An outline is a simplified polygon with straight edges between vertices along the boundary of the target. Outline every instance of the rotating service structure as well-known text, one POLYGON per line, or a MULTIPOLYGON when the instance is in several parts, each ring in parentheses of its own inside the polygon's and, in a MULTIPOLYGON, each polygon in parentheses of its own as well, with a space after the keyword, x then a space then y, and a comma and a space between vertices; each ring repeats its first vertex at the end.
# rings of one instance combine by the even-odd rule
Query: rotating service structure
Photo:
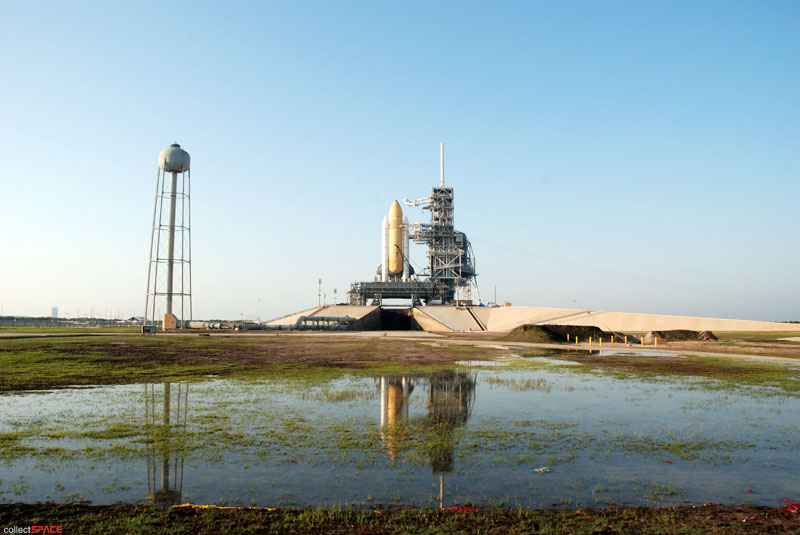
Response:
POLYGON ((155 325, 161 320, 162 329, 180 328, 192 319, 191 238, 191 187, 190 156, 179 144, 175 143, 161 151, 158 158, 158 170, 151 236, 150 255, 144 325, 155 325))

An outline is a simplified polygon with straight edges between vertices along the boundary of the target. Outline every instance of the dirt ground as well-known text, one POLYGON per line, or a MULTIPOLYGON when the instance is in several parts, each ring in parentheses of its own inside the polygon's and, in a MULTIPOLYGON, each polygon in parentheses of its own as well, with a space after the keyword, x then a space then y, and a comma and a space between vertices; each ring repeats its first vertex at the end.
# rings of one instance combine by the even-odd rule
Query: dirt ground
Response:
POLYGON ((596 342, 590 346, 584 342, 577 344, 563 344, 529 343, 514 341, 507 342, 496 338, 497 334, 485 333, 448 334, 442 340, 451 343, 458 343, 459 340, 465 343, 487 344, 491 341, 508 346, 536 347, 552 349, 614 350, 636 352, 671 352, 677 355, 688 355, 718 357, 735 357, 752 360, 783 362, 800 361, 800 343, 786 340, 774 339, 744 338, 713 341, 673 341, 667 342, 659 341, 657 346, 631 343, 627 346, 620 343, 603 343, 601 347, 596 342))
MULTIPOLYGON (((141 336, 87 337, 71 337, 67 340, 59 337, 40 338, 29 340, 25 348, 60 355, 103 355, 93 361, 100 363, 105 359, 110 363, 124 361, 134 363, 138 361, 161 364, 212 364, 221 363, 248 366, 266 364, 296 364, 338 367, 359 367, 389 360, 395 364, 426 365, 455 362, 464 356, 450 346, 412 343, 392 337, 363 337, 339 334, 314 333, 303 335, 273 334, 214 336, 185 335, 146 337, 141 336)), ((0 353, 15 349, 0 344, 0 353)))
POLYGON ((772 339, 743 339, 708 342, 671 342, 654 346, 603 344, 603 357, 591 352, 602 348, 597 345, 579 344, 529 343, 497 339, 497 333, 455 333, 443 335, 411 332, 313 333, 261 333, 223 335, 191 334, 146 336, 136 335, 44 337, 0 340, 0 368, 11 372, 0 376, 0 390, 36 389, 72 385, 136 383, 160 377, 179 377, 260 373, 280 366, 364 370, 380 367, 408 368, 449 365, 458 361, 511 356, 533 351, 560 353, 571 352, 575 359, 594 368, 688 376, 741 378, 763 382, 767 380, 755 362, 743 371, 742 366, 754 360, 800 363, 800 344, 772 339), (636 355, 639 351, 668 353, 662 356, 636 355), (716 357, 705 360, 701 358, 683 359, 681 355, 716 357), (737 366, 729 366, 724 362, 730 358, 737 366), (621 354, 608 354, 609 349, 621 354))
POLYGON ((776 339, 767 340, 761 339, 742 339, 734 341, 700 342, 696 341, 659 343, 660 348, 695 354, 700 354, 708 352, 749 356, 774 356, 800 359, 800 343, 776 339))

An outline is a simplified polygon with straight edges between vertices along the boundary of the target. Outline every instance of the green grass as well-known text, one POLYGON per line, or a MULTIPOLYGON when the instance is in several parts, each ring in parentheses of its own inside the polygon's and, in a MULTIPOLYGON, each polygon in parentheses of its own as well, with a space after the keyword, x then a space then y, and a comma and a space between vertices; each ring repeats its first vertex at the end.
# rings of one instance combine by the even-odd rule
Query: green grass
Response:
MULTIPOLYGON (((97 337, 60 337, 13 339, 0 339, 0 391, 61 387, 73 385, 120 384, 203 379, 207 374, 237 378, 282 378, 313 383, 328 381, 349 372, 364 375, 385 375, 411 373, 419 371, 432 372, 454 367, 451 362, 468 355, 470 359, 496 354, 495 350, 446 346, 431 348, 413 342, 380 340, 350 341, 308 337, 300 339, 267 336, 255 338, 235 337, 165 336, 111 336, 97 337), (425 351, 442 355, 443 364, 399 364, 393 357, 409 347, 423 347, 425 351), (322 354, 317 361, 308 364, 271 358, 273 354, 292 350, 301 344, 322 354), (365 349, 373 350, 371 360, 361 361, 365 349), (352 366, 347 363, 354 360, 360 361, 352 366), (248 353, 248 358, 240 358, 243 353, 248 353)), ((296 360, 303 360, 303 352, 298 350, 296 360)))
POLYGON ((613 333, 604 331, 597 327, 589 326, 561 325, 537 325, 525 324, 515 328, 505 335, 493 340, 508 342, 549 343, 563 343, 574 342, 576 336, 583 341, 587 341, 590 337, 596 340, 600 337, 608 339, 614 335, 613 333))
POLYGON ((485 376, 482 380, 491 385, 503 386, 511 390, 520 391, 537 391, 550 392, 552 388, 552 382, 540 377, 541 378, 529 378, 525 379, 507 378, 489 376, 485 376))
POLYGON ((53 325, 35 326, 30 325, 26 326, 17 326, 6 324, 0 325, 0 332, 5 332, 27 334, 33 333, 48 334, 92 334, 115 333, 140 333, 140 327, 136 326, 88 326, 84 327, 70 326, 57 326, 53 325))
MULTIPOLYGON (((673 379, 691 378, 697 381, 684 383, 683 387, 715 390, 734 390, 745 387, 754 387, 760 389, 759 393, 765 395, 781 395, 800 396, 800 381, 795 365, 791 364, 720 357, 700 357, 688 355, 680 359, 667 359, 632 356, 609 356, 607 362, 571 367, 568 371, 582 373, 596 373, 600 369, 603 373, 624 380, 635 378, 656 381, 666 378, 673 379)), ((574 359, 580 363, 580 358, 564 356, 555 358, 566 360, 574 359)))
POLYGON ((479 466, 488 462, 497 465, 541 467, 572 462, 578 454, 593 456, 615 452, 658 460, 682 459, 714 464, 734 454, 745 454, 755 446, 738 440, 733 436, 709 438, 690 430, 652 433, 647 435, 622 431, 611 433, 592 433, 571 422, 544 419, 509 421, 503 420, 461 427, 427 417, 412 418, 382 429, 375 421, 352 418, 330 420, 330 416, 313 417, 287 407, 267 406, 243 410, 228 418, 229 404, 216 402, 201 410, 191 409, 187 426, 159 424, 159 414, 153 423, 96 418, 82 423, 41 426, 38 422, 20 425, 12 432, 0 434, 1 458, 8 461, 32 456, 56 464, 69 460, 83 460, 143 458, 155 451, 165 454, 180 454, 190 460, 214 461, 234 452, 255 457, 259 463, 324 462, 355 468, 383 465, 390 449, 399 461, 408 466, 425 467, 435 460, 454 455, 459 465, 479 466))
MULTIPOLYGON (((214 533, 240 534, 269 533, 321 534, 325 533, 394 534, 502 533, 506 534, 589 535, 624 533, 646 533, 655 535, 796 533, 800 528, 800 516, 767 507, 709 505, 697 507, 651 508, 619 507, 606 509, 550 510, 519 509, 439 510, 425 508, 364 510, 333 507, 317 509, 282 509, 272 510, 253 508, 216 509, 184 507, 166 509, 153 506, 114 505, 102 506, 45 503, 30 505, 13 504, 0 506, 0 524, 5 526, 60 525, 64 533, 154 535, 163 533, 204 535, 214 533)), ((681 490, 660 488, 653 491, 654 498, 681 490)))

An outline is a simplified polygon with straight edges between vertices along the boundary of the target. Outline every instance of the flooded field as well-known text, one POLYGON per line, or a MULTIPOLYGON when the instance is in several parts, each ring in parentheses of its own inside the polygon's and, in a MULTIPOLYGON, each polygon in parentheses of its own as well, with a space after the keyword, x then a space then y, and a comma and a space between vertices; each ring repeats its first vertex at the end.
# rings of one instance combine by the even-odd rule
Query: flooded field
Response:
POLYGON ((550 507, 740 503, 780 506, 783 498, 797 498, 797 481, 800 476, 800 398, 794 393, 767 386, 734 387, 699 378, 624 378, 540 357, 523 366, 475 366, 422 374, 376 376, 346 375, 330 380, 241 380, 210 378, 194 382, 122 385, 0 394, 0 499, 4 502, 75 501, 176 504, 182 502, 271 506, 456 505, 550 507))

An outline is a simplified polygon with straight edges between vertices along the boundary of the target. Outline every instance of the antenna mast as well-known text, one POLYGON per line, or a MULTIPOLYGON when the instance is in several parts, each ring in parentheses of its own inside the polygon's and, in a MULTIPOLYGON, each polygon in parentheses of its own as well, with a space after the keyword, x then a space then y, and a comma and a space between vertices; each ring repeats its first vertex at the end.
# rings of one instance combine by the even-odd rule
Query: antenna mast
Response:
POLYGON ((443 149, 443 142, 440 142, 440 186, 444 188, 444 170, 443 149))

